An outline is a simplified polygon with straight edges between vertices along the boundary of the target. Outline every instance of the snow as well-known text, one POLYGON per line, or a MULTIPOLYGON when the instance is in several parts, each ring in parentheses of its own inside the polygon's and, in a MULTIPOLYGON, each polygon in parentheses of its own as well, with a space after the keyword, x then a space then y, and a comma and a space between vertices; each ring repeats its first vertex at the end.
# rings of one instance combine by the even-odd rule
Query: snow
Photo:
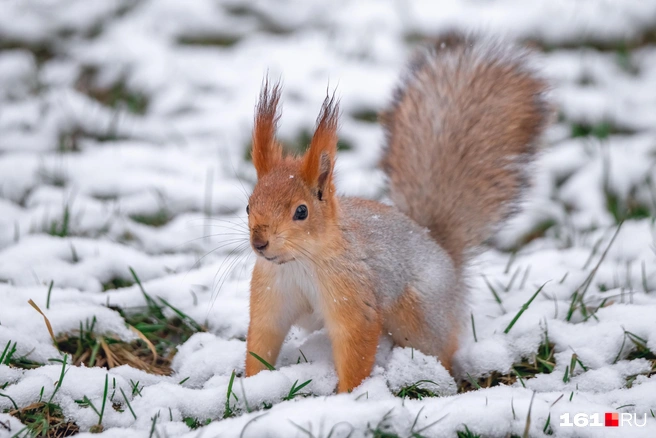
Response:
POLYGON ((457 390, 456 383, 446 369, 439 363, 435 357, 425 355, 419 351, 415 351, 410 348, 394 348, 386 366, 387 382, 389 387, 392 392, 398 392, 403 388, 414 384, 417 382, 423 381, 421 386, 427 388, 432 392, 444 396, 456 395, 457 390))
MULTIPOLYGON (((5 2, 0 19, 0 349, 16 343, 16 356, 44 365, 26 370, 0 365, 0 392, 24 407, 50 397, 60 376, 62 355, 55 347, 41 315, 27 301, 31 299, 45 313, 56 335, 75 334, 82 323, 96 319, 95 332, 128 342, 137 338, 116 308, 131 310, 146 303, 131 268, 150 297, 160 297, 208 328, 177 347, 170 376, 157 376, 125 365, 110 369, 70 365, 54 400, 85 437, 98 419, 96 412, 75 402, 86 396, 96 406, 102 405, 105 377, 109 382, 109 402, 103 420, 104 437, 150 437, 152 427, 162 437, 216 436, 368 436, 375 428, 402 436, 452 437, 466 428, 485 437, 522 436, 531 410, 530 436, 542 436, 548 418, 555 437, 644 437, 656 435, 656 384, 652 361, 633 357, 636 338, 656 354, 656 255, 654 248, 656 125, 656 3, 638 0, 540 1, 499 0, 487 1, 365 0, 361 1, 131 0, 92 3, 84 0, 27 0, 5 2), (379 125, 363 119, 385 107, 400 70, 416 41, 450 28, 489 32, 540 44, 536 64, 552 84, 551 94, 559 116, 548 132, 534 172, 535 184, 526 197, 524 211, 503 228, 469 269, 470 314, 464 326, 453 378, 434 357, 395 346, 383 335, 372 376, 350 394, 335 395, 337 381, 327 333, 291 330, 275 369, 244 379, 250 272, 255 258, 248 247, 245 206, 256 175, 247 157, 254 106, 264 76, 283 79, 281 141, 303 147, 327 90, 335 90, 341 101, 340 137, 349 147, 340 152, 336 173, 340 193, 385 201, 385 176, 376 168, 383 136, 379 125), (508 385, 458 393, 458 383, 507 372, 536 352, 546 336, 554 346, 555 370, 508 385), (584 428, 559 426, 561 414, 646 413, 646 427, 584 428), (610 247, 618 222, 608 204, 615 199, 648 211, 625 221, 610 247), (414 400, 395 396, 403 388, 424 380, 422 387, 440 396, 414 400), (572 137, 573 127, 609 127, 608 135, 572 137), (572 293, 583 290, 588 316, 576 309, 569 318, 572 293), (541 292, 508 331, 515 316, 542 285, 541 292), (227 408, 237 415, 223 420, 232 372, 236 372, 227 408), (184 420, 191 418, 207 426, 192 431, 184 420), (126 282, 123 288, 103 290, 114 280, 126 282), (292 386, 310 382, 288 401, 292 386), (570 369, 574 353, 583 365, 570 369), (127 409, 122 388, 137 419, 127 409), (115 93, 129 97, 114 103, 115 93)), ((10 437, 22 429, 9 398, 0 397, 0 437, 10 437)))

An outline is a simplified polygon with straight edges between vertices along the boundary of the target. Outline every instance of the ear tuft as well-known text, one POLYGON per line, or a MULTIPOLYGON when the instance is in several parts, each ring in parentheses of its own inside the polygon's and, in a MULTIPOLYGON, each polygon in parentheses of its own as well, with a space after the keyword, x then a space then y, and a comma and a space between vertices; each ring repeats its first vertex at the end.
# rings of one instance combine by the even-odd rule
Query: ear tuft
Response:
POLYGON ((302 176, 307 184, 317 189, 318 193, 323 193, 332 192, 332 176, 337 148, 337 129, 339 117, 339 104, 333 92, 333 96, 326 96, 321 111, 317 120, 317 126, 309 148, 303 159, 302 168, 302 176))
POLYGON ((252 160, 257 172, 258 178, 260 178, 273 169, 278 162, 282 157, 282 149, 279 143, 275 139, 275 132, 280 115, 278 111, 278 105, 280 98, 281 85, 278 81, 271 87, 268 76, 264 81, 260 94, 256 110, 255 120, 252 139, 252 160))
POLYGON ((327 180, 331 175, 334 164, 334 158, 327 153, 323 152, 320 157, 319 172, 317 183, 319 190, 321 194, 322 188, 326 187, 327 180))

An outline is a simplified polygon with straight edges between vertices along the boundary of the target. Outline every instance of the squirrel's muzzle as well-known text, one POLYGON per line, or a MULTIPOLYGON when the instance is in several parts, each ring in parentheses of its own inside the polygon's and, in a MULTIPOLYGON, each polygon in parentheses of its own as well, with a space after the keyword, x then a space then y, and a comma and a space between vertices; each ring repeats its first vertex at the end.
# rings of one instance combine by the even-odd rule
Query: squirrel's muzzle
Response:
POLYGON ((269 241, 265 240, 261 237, 257 236, 253 236, 252 240, 252 244, 255 249, 259 251, 262 251, 266 249, 269 245, 269 241))

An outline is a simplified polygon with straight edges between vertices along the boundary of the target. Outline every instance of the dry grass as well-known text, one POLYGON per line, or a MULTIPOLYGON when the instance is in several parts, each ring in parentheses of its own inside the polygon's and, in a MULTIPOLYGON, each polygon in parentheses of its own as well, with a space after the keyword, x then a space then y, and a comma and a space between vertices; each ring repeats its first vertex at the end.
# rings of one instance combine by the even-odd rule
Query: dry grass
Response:
POLYGON ((73 335, 62 335, 57 338, 57 346, 60 351, 71 354, 72 364, 77 366, 82 365, 103 367, 109 369, 123 365, 129 365, 153 374, 162 375, 171 375, 170 364, 172 357, 161 357, 143 341, 125 342, 112 337, 104 336, 95 336, 89 340, 73 335))
POLYGON ((53 438, 67 437, 79 433, 79 427, 73 422, 67 420, 64 416, 61 409, 58 405, 52 403, 38 402, 22 408, 9 411, 9 414, 22 422, 26 427, 22 430, 17 432, 14 436, 27 436, 53 438), (22 431, 26 434, 21 435, 22 431))
POLYGON ((459 393, 465 392, 502 385, 512 385, 518 381, 524 386, 524 380, 529 379, 543 373, 547 374, 552 372, 556 365, 554 357, 554 344, 549 341, 548 335, 546 331, 543 341, 538 348, 537 352, 519 362, 514 364, 510 373, 506 373, 492 372, 490 375, 476 379, 470 376, 459 383, 458 388, 459 393))

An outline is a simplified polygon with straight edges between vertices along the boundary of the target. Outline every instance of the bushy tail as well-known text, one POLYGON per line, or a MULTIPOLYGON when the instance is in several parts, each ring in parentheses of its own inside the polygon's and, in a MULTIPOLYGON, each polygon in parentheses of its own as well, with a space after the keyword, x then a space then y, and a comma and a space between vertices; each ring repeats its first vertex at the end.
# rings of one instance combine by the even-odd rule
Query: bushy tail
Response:
POLYGON ((446 249, 459 267, 466 258, 469 250, 481 244, 515 210, 519 196, 528 184, 528 164, 535 155, 539 138, 550 117, 550 109, 545 96, 547 85, 527 66, 526 51, 508 44, 455 34, 451 34, 437 40, 435 45, 416 54, 401 84, 396 91, 391 108, 381 116, 387 136, 387 146, 381 163, 390 180, 390 196, 397 206, 415 221, 429 229, 433 238, 446 249))

